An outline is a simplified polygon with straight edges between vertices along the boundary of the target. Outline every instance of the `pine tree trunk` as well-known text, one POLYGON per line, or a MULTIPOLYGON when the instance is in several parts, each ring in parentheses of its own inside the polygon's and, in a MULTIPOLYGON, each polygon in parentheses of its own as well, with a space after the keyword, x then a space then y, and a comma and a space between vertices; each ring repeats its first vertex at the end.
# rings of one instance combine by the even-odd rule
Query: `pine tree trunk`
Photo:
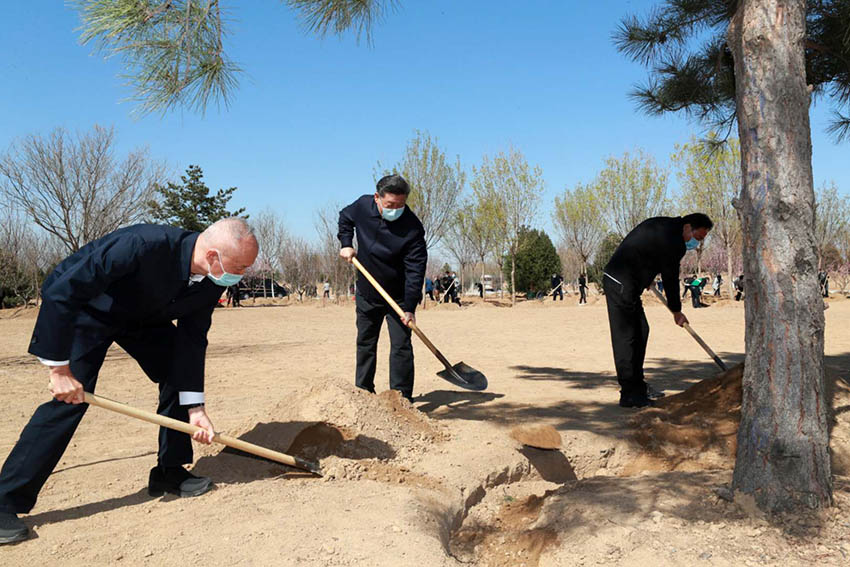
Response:
POLYGON ((729 38, 735 61, 738 127, 741 144, 743 189, 739 205, 742 219, 744 270, 746 281, 746 364, 743 381, 743 397, 733 489, 752 495, 763 510, 774 511, 829 506, 832 493, 823 373, 824 337, 823 303, 818 293, 817 258, 813 237, 814 210, 808 92, 805 81, 804 49, 806 0, 743 0, 730 24, 729 38))

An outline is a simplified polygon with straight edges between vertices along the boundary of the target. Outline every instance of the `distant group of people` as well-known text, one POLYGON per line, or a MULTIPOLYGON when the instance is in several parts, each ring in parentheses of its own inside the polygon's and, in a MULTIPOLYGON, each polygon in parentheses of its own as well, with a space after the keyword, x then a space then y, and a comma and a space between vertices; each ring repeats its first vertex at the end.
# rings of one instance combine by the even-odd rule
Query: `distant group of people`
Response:
MULTIPOLYGON (((551 289, 551 295, 554 301, 560 300, 563 301, 564 295, 563 289, 565 281, 564 277, 560 274, 553 274, 550 281, 551 289)), ((580 295, 579 301, 579 305, 583 305, 587 303, 587 279, 586 274, 581 273, 577 279, 577 282, 580 295)))
POLYGON ((428 277, 425 278, 425 296, 421 297, 423 302, 426 297, 436 302, 461 304, 458 291, 460 286, 459 280, 455 272, 448 270, 442 276, 428 277))

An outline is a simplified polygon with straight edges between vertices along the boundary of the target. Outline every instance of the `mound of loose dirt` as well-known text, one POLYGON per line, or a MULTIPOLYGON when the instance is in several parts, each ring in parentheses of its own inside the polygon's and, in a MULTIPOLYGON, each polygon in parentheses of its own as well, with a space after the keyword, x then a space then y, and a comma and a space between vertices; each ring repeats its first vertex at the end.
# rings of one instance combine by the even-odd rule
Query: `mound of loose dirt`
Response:
MULTIPOLYGON (((655 406, 638 413, 632 420, 636 441, 647 451, 623 472, 628 475, 644 470, 672 470, 693 471, 720 468, 731 468, 734 463, 741 410, 743 365, 738 365, 730 370, 699 382, 684 392, 658 400, 655 406)), ((826 377, 828 397, 832 401, 830 413, 831 429, 830 446, 835 474, 850 474, 850 418, 845 410, 850 404, 850 386, 836 369, 827 368, 826 377)))
MULTIPOLYGON (((424 479, 415 479, 402 465, 424 452, 429 446, 446 440, 449 436, 444 427, 416 409, 396 391, 391 390, 375 395, 348 384, 328 379, 324 383, 312 385, 299 394, 281 402, 259 422, 256 418, 248 421, 228 434, 257 445, 320 463, 326 476, 333 478, 368 478, 401 482, 410 477, 413 484, 428 484, 424 479)), ((250 469, 256 473, 257 463, 250 460, 229 459, 228 466, 231 477, 235 480, 248 475, 250 469)), ((220 452, 221 446, 202 447, 200 454, 210 456, 220 452)))

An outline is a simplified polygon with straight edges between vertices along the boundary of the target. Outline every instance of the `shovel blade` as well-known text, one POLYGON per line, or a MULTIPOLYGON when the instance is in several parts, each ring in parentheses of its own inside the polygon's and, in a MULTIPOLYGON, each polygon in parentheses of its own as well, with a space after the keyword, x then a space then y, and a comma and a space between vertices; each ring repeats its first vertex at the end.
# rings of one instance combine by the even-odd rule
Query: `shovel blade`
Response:
POLYGON ((438 372, 437 375, 449 382, 462 388, 475 391, 481 391, 487 388, 488 382, 485 376, 479 371, 462 362, 458 362, 451 367, 438 372))

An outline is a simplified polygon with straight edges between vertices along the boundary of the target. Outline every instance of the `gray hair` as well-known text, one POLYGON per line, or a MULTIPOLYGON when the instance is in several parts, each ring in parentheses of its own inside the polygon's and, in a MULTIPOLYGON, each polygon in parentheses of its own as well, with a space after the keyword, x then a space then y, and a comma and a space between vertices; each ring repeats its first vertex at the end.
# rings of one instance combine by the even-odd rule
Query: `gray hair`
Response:
POLYGON ((212 247, 223 247, 228 249, 228 251, 234 251, 240 249, 246 244, 245 239, 249 240, 253 244, 257 245, 257 239, 253 229, 244 218, 236 217, 227 217, 217 221, 203 231, 202 236, 207 243, 212 247))

